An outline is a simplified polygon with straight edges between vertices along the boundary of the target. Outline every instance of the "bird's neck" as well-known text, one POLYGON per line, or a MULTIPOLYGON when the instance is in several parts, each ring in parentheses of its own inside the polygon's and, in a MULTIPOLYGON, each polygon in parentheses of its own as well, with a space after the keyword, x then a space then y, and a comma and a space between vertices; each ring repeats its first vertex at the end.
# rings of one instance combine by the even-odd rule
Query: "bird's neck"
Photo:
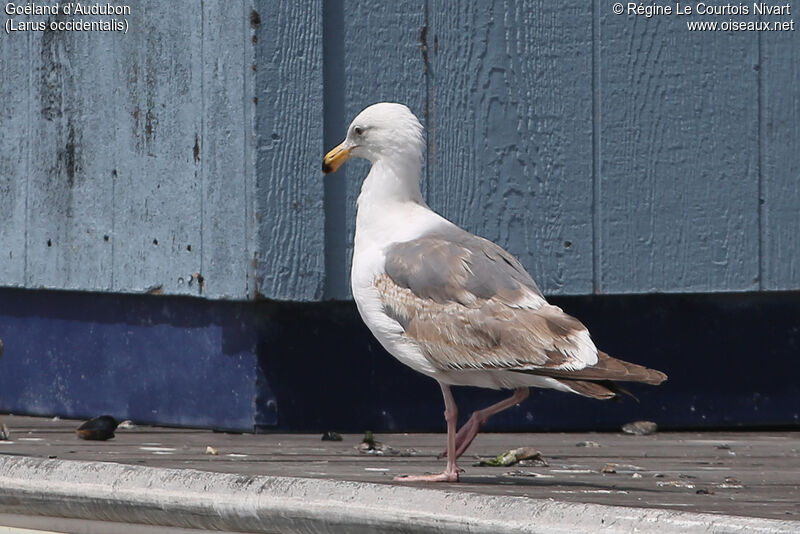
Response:
POLYGON ((410 166, 379 160, 374 163, 362 186, 357 203, 356 228, 354 245, 356 251, 383 247, 389 243, 409 240, 418 237, 428 228, 440 224, 443 219, 430 210, 421 195, 419 181, 421 173, 419 164, 410 166))
POLYGON ((388 204, 411 202, 425 204, 420 191, 421 163, 420 158, 398 158, 394 159, 384 158, 374 162, 369 173, 363 182, 358 200, 359 211, 367 207, 378 209, 388 204))

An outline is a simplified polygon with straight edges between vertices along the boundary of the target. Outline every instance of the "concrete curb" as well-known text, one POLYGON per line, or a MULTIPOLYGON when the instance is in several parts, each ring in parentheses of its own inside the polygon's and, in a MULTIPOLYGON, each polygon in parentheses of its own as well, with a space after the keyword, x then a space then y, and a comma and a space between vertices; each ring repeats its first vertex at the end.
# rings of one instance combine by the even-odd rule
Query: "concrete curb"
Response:
POLYGON ((298 534, 352 534, 381 532, 400 533, 513 533, 638 532, 791 533, 800 532, 800 522, 638 508, 569 503, 520 497, 487 496, 448 490, 330 480, 224 474, 187 469, 169 469, 101 462, 89 462, 0 455, 0 513, 36 515, 169 526, 265 533, 298 534))

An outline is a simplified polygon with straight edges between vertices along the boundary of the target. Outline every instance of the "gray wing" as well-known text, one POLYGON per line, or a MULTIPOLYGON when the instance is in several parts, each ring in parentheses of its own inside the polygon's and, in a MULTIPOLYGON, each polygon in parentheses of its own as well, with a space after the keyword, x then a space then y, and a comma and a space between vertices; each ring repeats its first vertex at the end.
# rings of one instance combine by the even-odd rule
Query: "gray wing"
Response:
POLYGON ((533 370, 539 368, 580 369, 597 362, 597 352, 585 327, 576 319, 564 313, 560 308, 549 305, 531 277, 513 256, 489 241, 460 230, 449 234, 434 234, 407 242, 391 245, 386 251, 385 273, 375 280, 385 311, 402 325, 406 335, 414 339, 428 359, 440 369, 480 369, 533 370))
POLYGON ((464 305, 473 305, 477 300, 498 299, 510 305, 531 299, 545 301, 539 288, 517 259, 496 244, 455 227, 450 233, 434 234, 414 240, 392 245, 386 252, 386 274, 401 287, 408 288, 420 298, 431 299, 437 303, 458 302, 464 305))

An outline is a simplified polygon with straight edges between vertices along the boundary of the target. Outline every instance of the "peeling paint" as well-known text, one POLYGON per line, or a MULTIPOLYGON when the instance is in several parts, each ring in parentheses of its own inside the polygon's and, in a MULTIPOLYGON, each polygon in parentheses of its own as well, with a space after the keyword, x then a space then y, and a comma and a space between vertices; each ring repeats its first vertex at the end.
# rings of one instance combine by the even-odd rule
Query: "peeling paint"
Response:
POLYGON ((250 18, 250 25, 252 29, 257 29, 260 25, 261 21, 259 13, 254 9, 251 9, 250 18))

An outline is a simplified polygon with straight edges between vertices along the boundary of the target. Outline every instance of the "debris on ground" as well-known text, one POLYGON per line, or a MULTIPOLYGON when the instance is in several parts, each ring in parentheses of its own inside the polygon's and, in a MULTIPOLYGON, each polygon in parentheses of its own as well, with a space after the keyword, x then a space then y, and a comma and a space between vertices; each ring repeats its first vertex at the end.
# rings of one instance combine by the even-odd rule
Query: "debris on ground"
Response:
POLYGON ((696 490, 696 492, 695 493, 699 495, 713 495, 716 493, 712 490, 710 490, 703 488, 696 490))
POLYGON ((580 447, 595 448, 600 447, 599 443, 595 441, 581 441, 577 443, 576 442, 576 447, 580 447))
POLYGON ((4 423, 0 424, 0 441, 9 441, 10 439, 10 433, 8 429, 4 423))
POLYGON ((639 474, 639 476, 633 478, 639 478, 642 476, 639 472, 643 470, 642 467, 632 464, 624 464, 612 462, 609 462, 599 469, 594 470, 589 472, 597 472, 605 474, 635 474, 633 475, 639 474))
POLYGON ((359 452, 365 452, 381 450, 384 447, 382 443, 375 441, 374 436, 372 431, 366 430, 360 444, 356 447, 359 452))
POLYGON ((733 477, 729 476, 723 480, 723 482, 717 485, 719 488, 728 489, 740 489, 744 487, 741 481, 733 477))
POLYGON ((614 463, 606 463, 600 470, 601 473, 606 474, 613 474, 617 473, 616 469, 618 464, 614 463))
POLYGON ((634 422, 628 423, 622 426, 622 431, 629 434, 638 435, 649 435, 654 434, 657 430, 657 424, 652 421, 636 421, 634 422))
POLYGON ((735 451, 733 451, 730 445, 725 443, 721 444, 720 444, 715 447, 718 450, 723 450, 727 451, 728 455, 732 456, 736 455, 735 451))
POLYGON ((92 418, 82 424, 76 429, 76 433, 79 438, 87 440, 97 440, 102 441, 110 439, 114 437, 114 432, 118 426, 118 422, 112 416, 106 415, 96 417, 92 418))
POLYGON ((219 455, 219 451, 215 447, 209 446, 206 447, 205 454, 208 455, 215 455, 213 456, 219 455))
POLYGON ((370 454, 380 456, 404 456, 402 457, 416 456, 420 455, 419 451, 412 449, 399 450, 383 443, 375 440, 372 431, 365 431, 365 433, 361 443, 358 444, 355 448, 359 453, 366 454, 370 454))
POLYGON ((323 434, 321 438, 322 441, 342 441, 342 437, 339 433, 332 431, 328 431, 323 434))
POLYGON ((639 473, 635 472, 631 475, 632 477, 633 478, 642 478, 642 475, 639 473))
POLYGON ((116 429, 132 430, 136 428, 136 425, 130 420, 125 420, 121 422, 120 422, 116 429))
POLYGON ((682 480, 668 480, 666 481, 658 481, 657 483, 658 487, 670 487, 691 489, 695 489, 695 484, 682 480))
POLYGON ((494 466, 509 466, 518 464, 521 466, 549 466, 540 451, 532 447, 521 447, 515 449, 509 450, 493 458, 481 461, 472 465, 481 467, 494 466))

